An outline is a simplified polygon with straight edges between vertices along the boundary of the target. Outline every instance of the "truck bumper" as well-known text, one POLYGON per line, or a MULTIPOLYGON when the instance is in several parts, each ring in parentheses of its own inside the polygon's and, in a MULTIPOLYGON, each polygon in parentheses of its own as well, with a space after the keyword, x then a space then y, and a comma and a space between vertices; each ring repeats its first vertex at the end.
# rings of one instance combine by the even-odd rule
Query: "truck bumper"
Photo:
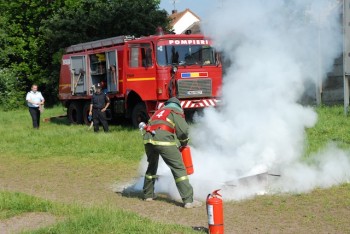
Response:
MULTIPOLYGON (((211 107, 219 106, 220 100, 216 98, 208 98, 206 99, 196 99, 180 100, 181 104, 181 107, 184 109, 193 109, 211 107)), ((157 105, 157 109, 159 109, 163 107, 165 102, 158 102, 157 105)))

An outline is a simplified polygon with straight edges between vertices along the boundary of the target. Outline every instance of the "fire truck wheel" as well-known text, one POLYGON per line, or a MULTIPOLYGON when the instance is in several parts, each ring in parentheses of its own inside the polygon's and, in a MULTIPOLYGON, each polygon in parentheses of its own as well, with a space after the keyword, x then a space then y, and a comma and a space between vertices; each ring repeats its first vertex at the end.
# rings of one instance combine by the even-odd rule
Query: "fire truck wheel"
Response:
POLYGON ((70 123, 75 124, 81 124, 83 119, 82 116, 82 107, 80 103, 76 102, 72 102, 69 106, 68 111, 68 116, 70 123))
POLYGON ((148 121, 149 117, 147 113, 146 106, 142 101, 141 103, 139 103, 133 108, 132 115, 132 123, 134 127, 138 128, 138 126, 140 122, 144 122, 146 123, 148 121))
POLYGON ((83 121, 84 124, 89 125, 91 124, 91 121, 89 121, 89 117, 88 119, 90 108, 90 102, 85 102, 84 104, 83 111, 82 115, 83 121))

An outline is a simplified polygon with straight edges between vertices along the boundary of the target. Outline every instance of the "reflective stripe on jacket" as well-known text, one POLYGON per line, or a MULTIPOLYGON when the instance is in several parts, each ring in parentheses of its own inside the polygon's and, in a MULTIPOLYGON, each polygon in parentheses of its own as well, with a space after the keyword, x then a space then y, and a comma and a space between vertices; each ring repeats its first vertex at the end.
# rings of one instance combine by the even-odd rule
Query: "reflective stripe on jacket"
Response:
POLYGON ((154 130, 155 135, 150 132, 146 132, 144 136, 144 144, 162 145, 166 146, 171 145, 176 145, 176 137, 181 141, 188 139, 188 125, 184 118, 183 111, 181 114, 177 109, 170 107, 165 106, 153 114, 148 124, 151 128, 156 125, 165 125, 171 128, 175 129, 175 135, 173 132, 160 128, 154 130))

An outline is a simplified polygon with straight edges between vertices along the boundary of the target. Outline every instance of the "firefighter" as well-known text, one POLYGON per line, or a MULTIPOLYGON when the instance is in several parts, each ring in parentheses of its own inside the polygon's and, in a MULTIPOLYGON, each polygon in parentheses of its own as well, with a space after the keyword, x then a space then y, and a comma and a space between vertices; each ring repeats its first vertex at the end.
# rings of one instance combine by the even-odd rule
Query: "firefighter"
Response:
POLYGON ((89 115, 92 115, 93 120, 94 132, 98 132, 99 130, 99 123, 101 122, 103 126, 104 132, 108 132, 109 131, 108 124, 106 118, 106 110, 110 104, 110 101, 107 95, 100 90, 102 90, 102 86, 98 83, 95 87, 95 92, 91 100, 89 115))
POLYGON ((192 208, 202 206, 201 202, 193 200, 193 189, 189 182, 189 179, 178 148, 177 148, 175 136, 176 136, 182 146, 186 146, 188 141, 188 126, 184 118, 184 113, 181 107, 180 101, 177 98, 173 97, 166 101, 164 107, 156 111, 150 119, 144 135, 144 140, 146 155, 147 153, 148 167, 145 176, 143 191, 145 201, 151 201, 155 199, 154 191, 154 187, 158 165, 159 155, 163 158, 164 162, 169 166, 173 175, 178 190, 182 199, 185 208, 192 208))

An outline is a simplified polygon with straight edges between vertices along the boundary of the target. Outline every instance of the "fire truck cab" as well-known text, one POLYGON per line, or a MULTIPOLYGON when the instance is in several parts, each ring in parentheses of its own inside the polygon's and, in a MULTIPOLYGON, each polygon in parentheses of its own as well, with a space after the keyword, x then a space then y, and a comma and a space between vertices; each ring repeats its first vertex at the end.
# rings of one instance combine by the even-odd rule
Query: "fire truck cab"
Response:
POLYGON ((88 116, 90 101, 97 83, 101 84, 105 93, 109 96, 111 103, 107 116, 111 119, 124 118, 131 118, 133 125, 137 126, 140 121, 146 122, 154 111, 162 107, 167 99, 174 96, 179 99, 184 110, 194 110, 217 105, 222 79, 222 67, 217 54, 211 45, 211 40, 201 35, 182 35, 168 34, 136 38, 129 36, 121 36, 95 41, 74 45, 67 48, 62 58, 59 85, 59 99, 67 109, 67 114, 71 123, 89 123, 88 116))

